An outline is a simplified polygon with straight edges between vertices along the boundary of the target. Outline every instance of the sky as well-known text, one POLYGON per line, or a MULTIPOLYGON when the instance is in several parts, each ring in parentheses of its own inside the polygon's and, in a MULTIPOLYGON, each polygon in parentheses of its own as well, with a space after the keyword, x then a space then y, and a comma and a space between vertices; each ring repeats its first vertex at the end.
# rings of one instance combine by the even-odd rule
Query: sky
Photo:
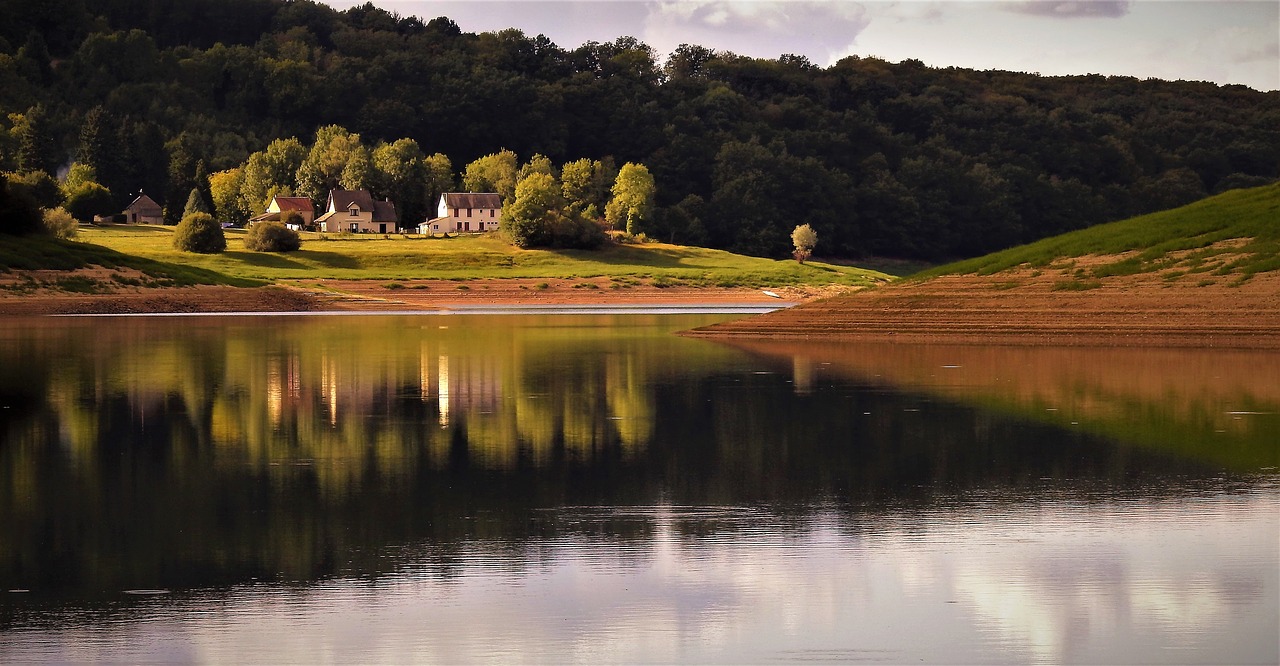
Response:
MULTIPOLYGON (((373 0, 373 4, 403 16, 450 17, 463 31, 479 33, 515 27, 532 36, 543 34, 567 50, 589 41, 604 42, 630 35, 652 46, 662 59, 682 42, 764 59, 796 53, 825 68, 847 55, 872 56, 895 62, 914 57, 930 66, 1012 70, 1050 75, 1097 74, 1241 84, 1263 91, 1280 90, 1280 0, 1034 0, 991 2, 948 0, 871 1, 829 0, 373 0)), ((364 2, 325 0, 339 10, 364 2)))

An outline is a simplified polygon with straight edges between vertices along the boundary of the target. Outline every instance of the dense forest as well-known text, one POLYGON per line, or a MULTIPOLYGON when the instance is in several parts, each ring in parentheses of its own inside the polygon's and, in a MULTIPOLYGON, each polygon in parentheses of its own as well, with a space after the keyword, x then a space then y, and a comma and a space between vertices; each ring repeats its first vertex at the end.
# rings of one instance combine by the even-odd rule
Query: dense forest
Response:
MULTIPOLYGON (((768 256, 788 256, 794 226, 808 222, 820 237, 818 255, 943 258, 975 255, 1088 225, 1179 205, 1219 191, 1274 181, 1280 174, 1280 91, 1260 92, 1242 86, 1098 76, 1049 77, 1013 72, 930 68, 918 62, 849 57, 823 69, 796 55, 762 60, 685 44, 666 57, 631 37, 566 48, 514 28, 495 33, 467 34, 448 18, 403 17, 368 4, 343 11, 305 0, 0 0, 0 171, 45 199, 109 195, 116 211, 141 189, 179 213, 194 188, 211 199, 210 176, 245 166, 277 139, 315 146, 318 130, 350 132, 368 152, 409 140, 422 155, 446 158, 455 168, 504 150, 564 165, 578 159, 646 165, 656 186, 656 206, 636 227, 650 237, 768 256), (93 168, 66 173, 73 161, 93 168), (84 184, 90 175, 107 195, 84 184)), ((461 186, 460 169, 449 174, 461 186)))

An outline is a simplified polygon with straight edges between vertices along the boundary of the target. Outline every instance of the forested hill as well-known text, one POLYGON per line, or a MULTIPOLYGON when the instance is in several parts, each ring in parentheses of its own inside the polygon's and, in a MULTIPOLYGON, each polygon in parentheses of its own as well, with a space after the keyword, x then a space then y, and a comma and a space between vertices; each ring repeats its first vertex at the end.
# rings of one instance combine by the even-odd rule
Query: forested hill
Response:
POLYGON ((0 171, 58 170, 84 152, 85 119, 113 119, 116 160, 96 176, 120 200, 141 188, 177 205, 211 173, 239 165, 276 138, 295 137, 308 144, 321 126, 342 125, 370 145, 411 137, 426 154, 444 153, 456 168, 506 147, 525 160, 542 153, 558 164, 582 157, 644 163, 657 180, 658 208, 641 230, 663 239, 776 257, 789 253, 791 228, 809 222, 819 233, 818 255, 968 257, 1088 225, 1180 205, 1223 190, 1272 182, 1280 173, 1280 92, 1258 92, 1245 87, 1100 76, 1046 77, 1020 73, 929 68, 918 62, 849 57, 825 69, 793 55, 766 61, 684 45, 668 58, 631 38, 567 48, 513 29, 497 33, 465 34, 449 19, 402 17, 368 5, 341 12, 308 0, 0 0, 0 171))

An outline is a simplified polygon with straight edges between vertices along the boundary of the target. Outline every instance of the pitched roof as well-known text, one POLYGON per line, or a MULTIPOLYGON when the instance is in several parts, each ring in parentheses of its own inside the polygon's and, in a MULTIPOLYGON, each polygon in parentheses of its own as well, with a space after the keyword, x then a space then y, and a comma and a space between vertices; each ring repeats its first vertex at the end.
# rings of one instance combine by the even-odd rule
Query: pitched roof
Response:
POLYGON ((154 209, 161 209, 161 206, 152 199, 147 194, 141 194, 124 209, 127 211, 131 210, 154 209))
POLYGON ((314 211, 314 205, 309 197, 293 197, 275 196, 274 199, 281 212, 288 211, 314 211))
POLYGON ((362 211, 375 211, 373 200, 368 190, 349 190, 335 189, 330 192, 328 211, 343 210, 349 210, 353 203, 362 211))
POLYGON ((500 195, 496 193, 444 193, 443 195, 447 207, 455 209, 474 209, 487 208, 498 209, 502 207, 502 201, 500 195))
POLYGON ((394 203, 387 201, 374 201, 373 218, 373 222, 398 222, 398 217, 394 203))

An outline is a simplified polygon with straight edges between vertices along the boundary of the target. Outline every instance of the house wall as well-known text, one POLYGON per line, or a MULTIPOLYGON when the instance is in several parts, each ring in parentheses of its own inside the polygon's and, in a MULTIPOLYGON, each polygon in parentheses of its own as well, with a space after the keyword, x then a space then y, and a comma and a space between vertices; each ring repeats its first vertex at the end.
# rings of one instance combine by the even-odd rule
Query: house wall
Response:
POLYGON ((348 231, 359 233, 395 233, 397 230, 395 222, 381 221, 374 222, 372 212, 363 211, 354 217, 348 212, 341 213, 330 218, 320 225, 320 231, 332 233, 337 233, 348 231))
POLYGON ((160 207, 140 206, 135 208, 129 208, 124 211, 126 216, 126 222, 140 224, 163 224, 163 211, 160 207))
POLYGON ((470 209, 470 216, 467 209, 458 209, 448 208, 442 203, 439 210, 444 212, 438 218, 419 225, 421 233, 453 233, 457 232, 468 233, 497 231, 500 227, 501 210, 485 208, 470 209), (431 229, 425 229, 429 225, 431 229))

